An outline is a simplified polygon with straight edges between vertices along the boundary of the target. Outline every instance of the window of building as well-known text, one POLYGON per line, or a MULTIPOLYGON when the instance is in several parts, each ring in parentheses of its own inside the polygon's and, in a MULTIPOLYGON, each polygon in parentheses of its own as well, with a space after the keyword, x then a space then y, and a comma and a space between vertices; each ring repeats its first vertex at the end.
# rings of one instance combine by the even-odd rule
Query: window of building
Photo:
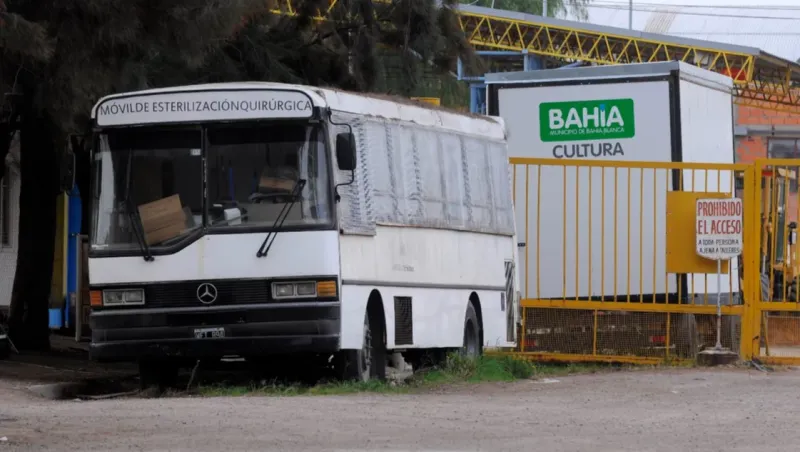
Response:
MULTIPOLYGON (((768 158, 781 159, 800 159, 800 139, 770 138, 768 141, 768 158)), ((797 178, 790 180, 790 192, 795 194, 798 190, 798 181, 797 178)), ((796 171, 796 174, 800 174, 800 166, 792 168, 796 171)))
POLYGON ((11 242, 11 211, 10 207, 11 201, 11 190, 10 171, 7 166, 0 182, 0 246, 10 246, 11 242))

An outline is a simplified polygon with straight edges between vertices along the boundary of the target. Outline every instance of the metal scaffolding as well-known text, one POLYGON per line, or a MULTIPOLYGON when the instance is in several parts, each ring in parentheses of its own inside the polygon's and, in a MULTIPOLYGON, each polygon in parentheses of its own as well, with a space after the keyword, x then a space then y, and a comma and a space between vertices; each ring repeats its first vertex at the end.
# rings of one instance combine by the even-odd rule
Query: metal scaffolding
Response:
MULTIPOLYGON (((580 62, 606 65, 678 60, 730 76, 734 80, 736 103, 767 109, 800 113, 800 64, 764 52, 756 48, 642 32, 475 6, 461 5, 458 12, 460 24, 470 43, 479 51, 505 51, 518 52, 520 56, 535 55, 571 63, 580 62)), ((335 20, 349 14, 350 9, 346 1, 330 0, 328 8, 318 13, 317 20, 335 20)), ((280 0, 273 11, 277 14, 296 14, 292 0, 280 0)), ((389 8, 391 4, 388 0, 378 0, 389 8)), ((508 64, 520 65, 519 61, 508 64)))

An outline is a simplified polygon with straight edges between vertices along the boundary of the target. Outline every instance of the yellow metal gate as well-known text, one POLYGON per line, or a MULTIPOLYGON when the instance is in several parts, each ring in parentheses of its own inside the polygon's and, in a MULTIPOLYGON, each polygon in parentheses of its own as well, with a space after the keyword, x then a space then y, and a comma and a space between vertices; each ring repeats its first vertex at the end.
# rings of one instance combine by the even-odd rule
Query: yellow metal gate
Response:
POLYGON ((698 351, 716 343, 716 304, 718 292, 722 302, 722 345, 728 348, 745 351, 748 346, 740 342, 743 332, 758 334, 754 322, 744 324, 748 285, 745 274, 758 251, 746 245, 759 241, 754 212, 756 194, 756 165, 601 161, 512 158, 514 196, 520 245, 520 280, 522 295, 522 325, 517 354, 539 360, 652 363, 694 359, 698 351), (719 278, 716 265, 695 255, 695 201, 699 198, 728 198, 736 196, 743 197, 746 220, 743 233, 746 246, 743 257, 724 266, 719 278))
POLYGON ((745 314, 745 337, 750 339, 742 344, 741 354, 743 358, 756 357, 766 362, 777 363, 800 363, 800 313, 797 288, 800 283, 800 276, 796 246, 796 227, 800 212, 798 201, 798 172, 800 160, 765 159, 756 161, 754 171, 755 187, 751 204, 758 206, 751 217, 752 227, 756 230, 751 242, 744 245, 757 251, 751 257, 755 259, 745 265, 752 265, 752 270, 747 276, 752 283, 747 298, 753 300, 745 314))

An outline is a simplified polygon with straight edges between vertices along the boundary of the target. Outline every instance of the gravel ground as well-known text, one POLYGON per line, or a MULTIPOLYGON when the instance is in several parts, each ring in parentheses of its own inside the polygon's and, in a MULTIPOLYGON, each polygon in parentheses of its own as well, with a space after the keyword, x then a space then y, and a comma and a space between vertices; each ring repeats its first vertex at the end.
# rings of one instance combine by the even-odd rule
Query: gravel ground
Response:
POLYGON ((424 394, 393 396, 370 395, 276 398, 272 397, 124 399, 87 402, 73 401, 52 402, 34 398, 16 383, 0 380, 0 451, 143 451, 348 450, 465 450, 622 451, 777 451, 800 450, 800 431, 797 427, 797 415, 800 404, 800 372, 792 370, 767 374, 752 370, 682 370, 621 372, 512 383, 454 387, 424 394))

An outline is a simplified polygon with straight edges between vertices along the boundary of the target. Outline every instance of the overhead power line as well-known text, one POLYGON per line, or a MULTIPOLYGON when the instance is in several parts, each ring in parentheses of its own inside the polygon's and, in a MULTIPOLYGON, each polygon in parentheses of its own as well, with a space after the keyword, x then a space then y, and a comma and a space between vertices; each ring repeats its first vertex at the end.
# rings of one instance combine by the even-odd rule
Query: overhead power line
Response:
POLYGON ((800 33, 796 32, 720 32, 709 32, 701 30, 696 31, 691 31, 687 32, 685 31, 677 32, 669 31, 665 34, 672 35, 679 35, 696 36, 700 35, 709 36, 716 36, 714 35, 723 36, 800 36, 800 33))
MULTIPOLYGON (((726 9, 756 11, 800 11, 800 6, 786 5, 729 5, 691 4, 678 4, 647 1, 640 1, 636 0, 633 6, 638 7, 644 6, 661 8, 668 7, 704 9, 726 9)), ((587 6, 600 5, 619 6, 628 9, 629 3, 627 0, 594 0, 587 6)))
MULTIPOLYGON (((800 17, 770 16, 766 16, 747 14, 724 14, 716 12, 705 12, 685 11, 666 9, 666 7, 675 5, 665 5, 661 7, 643 8, 635 5, 632 9, 635 12, 643 12, 656 13, 660 12, 684 16, 717 17, 749 19, 779 20, 800 21, 800 17)), ((604 5, 589 3, 586 7, 592 9, 598 8, 601 9, 613 10, 626 12, 630 10, 629 6, 604 5)))

